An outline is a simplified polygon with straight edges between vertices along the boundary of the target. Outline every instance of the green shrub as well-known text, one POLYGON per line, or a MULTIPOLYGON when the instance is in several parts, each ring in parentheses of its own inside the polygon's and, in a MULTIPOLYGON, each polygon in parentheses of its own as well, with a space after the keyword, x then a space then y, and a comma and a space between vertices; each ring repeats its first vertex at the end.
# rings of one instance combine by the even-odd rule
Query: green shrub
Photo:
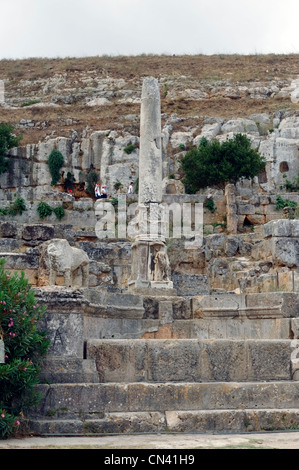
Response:
POLYGON ((99 181, 99 177, 97 173, 91 170, 87 173, 87 183, 86 192, 93 197, 95 196, 94 188, 96 183, 99 181))
POLYGON ((297 206, 297 202, 288 200, 284 200, 281 196, 278 195, 276 199, 276 203, 275 210, 279 210, 284 208, 286 207, 290 208, 294 208, 294 210, 297 206))
POLYGON ((124 151, 128 154, 130 154, 137 148, 136 145, 131 144, 129 145, 128 146, 124 148, 124 151))
POLYGON ((118 180, 114 183, 114 189, 117 190, 121 188, 122 187, 122 183, 118 180))
POLYGON ((51 215, 53 211, 51 207, 47 203, 43 202, 40 202, 37 207, 37 211, 39 215, 40 219, 43 219, 51 215))
POLYGON ((8 170, 9 164, 9 159, 5 158, 7 155, 10 149, 18 146, 23 136, 15 136, 13 133, 14 129, 13 126, 6 124, 2 122, 0 125, 0 174, 8 170))
MULTIPOLYGON (((292 182, 287 179, 286 179, 286 184, 281 187, 282 190, 284 186, 286 190, 290 192, 295 192, 299 191, 299 174, 292 182)), ((288 176, 284 174, 283 177, 284 178, 286 178, 288 176)))
POLYGON ((5 363, 0 365, 0 439, 9 438, 17 429, 21 429, 25 422, 23 415, 29 408, 39 402, 40 396, 35 387, 39 380, 41 361, 47 352, 50 342, 46 336, 46 331, 39 331, 39 321, 44 317, 45 309, 37 305, 33 292, 23 272, 21 274, 5 271, 4 267, 5 259, 0 259, 0 334, 3 338, 5 346, 5 363))
POLYGON ((216 209, 213 198, 207 198, 204 204, 204 205, 207 209, 213 213, 215 213, 216 209))
POLYGON ((53 185, 57 184, 60 179, 61 175, 60 176, 60 171, 64 164, 64 160, 63 156, 60 152, 56 150, 52 150, 48 158, 48 162, 50 172, 52 177, 51 185, 53 185))
POLYGON ((64 209, 61 205, 53 209, 50 205, 44 202, 40 202, 37 207, 37 211, 39 215, 40 219, 44 219, 49 216, 54 212, 57 218, 57 219, 61 220, 64 217, 65 213, 64 209))
POLYGON ((71 190, 73 190, 73 187, 75 179, 73 175, 69 172, 68 172, 64 183, 64 187, 66 191, 71 190))
POLYGON ((24 199, 20 197, 17 197, 15 201, 8 206, 5 207, 0 209, 0 215, 8 215, 13 216, 18 215, 16 214, 22 215, 23 212, 27 210, 24 199))
POLYGON ((229 139, 222 143, 217 140, 208 141, 206 138, 201 139, 199 146, 189 150, 181 160, 181 168, 184 173, 183 181, 187 193, 195 193, 200 189, 209 186, 223 186, 227 183, 235 183, 241 178, 252 178, 260 173, 265 168, 265 160, 257 151, 251 148, 250 140, 244 134, 236 134, 233 139, 229 139))
POLYGON ((61 206, 59 206, 55 208, 54 207, 53 211, 55 214, 58 220, 60 220, 64 217, 65 213, 64 208, 61 206))

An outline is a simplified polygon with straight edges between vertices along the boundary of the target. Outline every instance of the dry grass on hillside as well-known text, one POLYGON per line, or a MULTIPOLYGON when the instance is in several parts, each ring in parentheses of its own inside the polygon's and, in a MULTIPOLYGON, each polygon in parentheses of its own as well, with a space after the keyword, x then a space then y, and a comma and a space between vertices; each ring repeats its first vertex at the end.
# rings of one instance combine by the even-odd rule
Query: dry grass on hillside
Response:
MULTIPOLYGON (((11 96, 24 91, 20 87, 21 80, 33 81, 43 79, 49 79, 55 75, 64 74, 70 84, 77 82, 84 73, 101 78, 123 78, 126 82, 126 88, 140 91, 143 77, 152 75, 168 84, 175 83, 176 88, 200 85, 209 86, 221 81, 229 86, 257 84, 265 86, 273 80, 287 82, 298 77, 299 67, 299 54, 281 55, 270 54, 245 56, 239 55, 218 55, 208 56, 200 55, 192 56, 186 55, 182 56, 146 55, 137 56, 69 58, 57 59, 36 58, 20 60, 0 60, 0 78, 6 81, 6 92, 11 96)), ((23 144, 43 139, 53 131, 58 135, 69 136, 71 129, 75 128, 80 134, 85 127, 96 130, 116 129, 124 123, 130 132, 138 133, 138 124, 130 120, 126 121, 125 115, 140 114, 140 106, 136 104, 123 104, 115 102, 110 106, 104 106, 93 108, 76 104, 54 108, 48 107, 16 107, 12 109, 0 109, 0 120, 16 124, 22 119, 30 119, 36 122, 47 121, 49 126, 45 129, 30 129, 24 130, 23 144), (76 124, 69 126, 65 124, 66 118, 71 118, 76 124)), ((180 117, 205 116, 214 116, 226 118, 248 116, 254 113, 270 113, 280 110, 289 110, 298 109, 298 105, 293 105, 288 97, 276 97, 269 99, 257 99, 242 97, 237 100, 219 96, 211 96, 207 99, 192 101, 180 97, 172 100, 164 97, 162 92, 161 111, 169 116, 176 112, 180 117)), ((41 93, 37 83, 35 93, 41 93)))
POLYGON ((107 56, 97 57, 52 59, 35 58, 20 60, 0 60, 0 75, 2 79, 18 80, 23 79, 30 80, 50 77, 51 75, 65 72, 70 73, 83 72, 89 70, 93 70, 104 77, 123 78, 127 80, 139 79, 146 76, 154 74, 157 78, 185 75, 201 80, 223 80, 240 81, 267 80, 277 76, 283 78, 298 74, 299 68, 299 54, 285 55, 270 54, 266 55, 249 55, 245 56, 236 54, 237 55, 216 55, 208 56, 202 55, 164 56, 148 55, 111 57, 107 56))

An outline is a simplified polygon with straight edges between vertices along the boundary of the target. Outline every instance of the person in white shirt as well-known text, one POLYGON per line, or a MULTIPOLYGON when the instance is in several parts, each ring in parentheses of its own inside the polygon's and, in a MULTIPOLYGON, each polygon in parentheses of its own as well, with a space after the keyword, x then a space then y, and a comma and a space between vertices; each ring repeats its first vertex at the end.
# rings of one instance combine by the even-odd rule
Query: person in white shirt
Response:
POLYGON ((105 185, 103 185, 101 191, 101 196, 99 197, 103 198, 107 198, 107 186, 105 185))
POLYGON ((133 187, 134 183, 132 182, 131 182, 128 189, 128 194, 133 194, 134 192, 134 185, 133 187))
POLYGON ((95 196, 98 200, 101 196, 100 186, 99 183, 96 183, 95 190, 95 196))

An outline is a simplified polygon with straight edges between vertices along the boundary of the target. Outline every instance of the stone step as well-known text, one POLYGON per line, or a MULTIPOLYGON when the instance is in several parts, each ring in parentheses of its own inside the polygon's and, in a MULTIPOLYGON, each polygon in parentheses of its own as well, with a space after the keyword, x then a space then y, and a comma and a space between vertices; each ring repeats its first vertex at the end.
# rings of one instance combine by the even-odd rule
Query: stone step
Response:
POLYGON ((111 382, 205 382, 222 381, 231 382, 292 380, 292 363, 291 358, 294 348, 292 340, 232 340, 160 339, 151 340, 133 339, 101 340, 88 340, 86 346, 87 358, 95 360, 100 382, 104 383, 111 382))
POLYGON ((195 383, 159 383, 155 384, 145 383, 120 383, 98 384, 94 383, 78 384, 62 384, 40 385, 36 388, 43 397, 41 403, 30 410, 31 419, 63 420, 103 418, 107 413, 169 412, 178 410, 183 411, 198 411, 258 409, 299 409, 299 381, 277 381, 276 382, 246 383, 227 382, 195 383))
POLYGON ((187 433, 222 432, 229 433, 294 430, 299 428, 299 409, 268 409, 258 410, 254 409, 234 410, 225 410, 193 411, 168 411, 164 413, 159 412, 119 413, 110 413, 99 419, 55 420, 44 419, 40 420, 29 420, 29 427, 33 435, 81 435, 150 433, 189 432, 187 433))
POLYGON ((94 360, 71 357, 47 357, 43 362, 40 377, 40 382, 53 383, 73 383, 77 384, 84 383, 98 383, 99 379, 94 360))

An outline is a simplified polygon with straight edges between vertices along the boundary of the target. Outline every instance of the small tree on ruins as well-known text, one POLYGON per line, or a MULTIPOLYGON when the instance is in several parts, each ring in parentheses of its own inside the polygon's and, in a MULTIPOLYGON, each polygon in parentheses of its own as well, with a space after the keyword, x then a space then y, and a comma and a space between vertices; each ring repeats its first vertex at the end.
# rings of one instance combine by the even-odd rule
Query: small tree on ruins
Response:
POLYGON ((236 134, 233 139, 226 140, 222 143, 217 140, 208 141, 205 137, 201 140, 199 146, 189 150, 181 160, 181 168, 184 173, 183 181, 187 193, 192 194, 203 188, 210 186, 218 186, 223 187, 228 183, 235 183, 241 178, 252 178, 258 175, 265 167, 265 160, 255 149, 251 148, 251 143, 247 136, 243 134, 236 134))
POLYGON ((10 159, 6 158, 10 149, 18 146, 23 136, 15 136, 13 133, 14 129, 13 126, 7 124, 3 122, 0 125, 0 174, 6 172, 9 166, 9 160, 10 159))

